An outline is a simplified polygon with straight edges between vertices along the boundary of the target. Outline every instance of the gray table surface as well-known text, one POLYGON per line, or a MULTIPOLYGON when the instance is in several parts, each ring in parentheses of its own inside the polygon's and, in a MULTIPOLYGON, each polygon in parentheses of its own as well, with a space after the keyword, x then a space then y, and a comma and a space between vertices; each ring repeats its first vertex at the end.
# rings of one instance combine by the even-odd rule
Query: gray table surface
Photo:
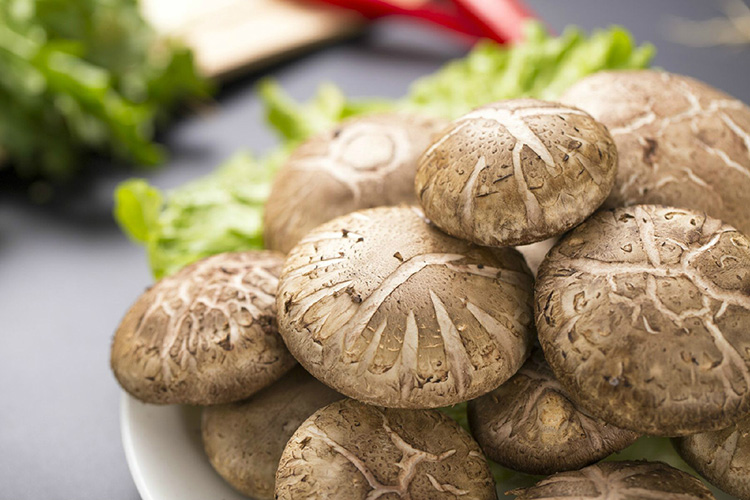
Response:
MULTIPOLYGON (((124 311, 150 281, 144 253, 121 234, 110 217, 112 189, 130 174, 104 165, 103 172, 60 192, 54 202, 43 206, 33 205, 5 184, 0 189, 0 500, 47 499, 139 499, 128 470, 121 445, 118 416, 120 391, 108 368, 110 338, 124 311)), ((333 81, 353 96, 402 96, 413 79, 431 72, 451 58, 460 56, 466 49, 452 37, 402 21, 386 21, 371 29, 367 36, 318 51, 267 70, 296 98, 308 98, 321 81, 333 81)), ((629 28, 638 40, 655 42, 659 50, 655 64, 668 70, 695 76, 750 103, 750 48, 693 49, 667 41, 665 25, 675 15, 700 20, 719 15, 718 3, 704 0, 534 0, 530 3, 555 31, 574 23, 588 30, 616 23, 629 28)), ((165 139, 173 153, 168 165, 147 175, 159 187, 170 188, 201 175, 239 149, 263 152, 277 141, 263 124, 262 108, 252 89, 258 75, 250 75, 221 92, 214 112, 188 117, 170 127, 165 139)))

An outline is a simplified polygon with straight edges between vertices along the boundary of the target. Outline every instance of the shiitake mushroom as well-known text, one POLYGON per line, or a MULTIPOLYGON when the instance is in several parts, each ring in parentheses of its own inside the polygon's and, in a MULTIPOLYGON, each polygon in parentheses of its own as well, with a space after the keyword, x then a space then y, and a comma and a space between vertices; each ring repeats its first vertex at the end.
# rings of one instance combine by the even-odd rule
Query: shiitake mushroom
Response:
POLYGON ((750 414, 742 420, 733 426, 716 431, 701 433, 674 439, 675 448, 683 459, 711 483, 717 487, 741 500, 750 500, 750 414))
POLYGON ((336 217, 361 209, 405 203, 417 204, 413 188, 418 158, 437 132, 448 124, 446 120, 405 113, 379 113, 348 119, 331 129, 313 136, 298 147, 287 160, 276 175, 264 212, 264 238, 266 247, 286 253, 306 234, 317 226, 336 217))
POLYGON ((446 233, 481 245, 498 246, 525 245, 559 235, 577 225, 597 209, 609 194, 614 182, 617 165, 617 151, 607 128, 583 111, 566 105, 530 99, 519 99, 499 102, 481 107, 455 120, 421 156, 415 184, 417 195, 426 215, 446 233))
POLYGON ((299 426, 318 409, 342 398, 338 393, 323 384, 297 366, 278 381, 246 400, 240 402, 204 407, 202 415, 202 436, 205 451, 214 469, 237 490, 255 500, 272 500, 274 496, 275 475, 283 451, 288 441, 299 426))
POLYGON ((515 495, 517 500, 557 500, 561 499, 578 500, 607 500, 612 499, 635 500, 716 500, 713 495, 700 480, 687 473, 660 462, 633 461, 605 462, 587 467, 578 471, 562 472, 542 480, 532 487, 511 491, 515 495))
POLYGON ((199 261, 156 283, 137 299, 125 316, 115 334, 111 350, 111 367, 121 386, 134 397, 148 403, 209 405, 241 400, 274 382, 295 365, 295 361, 278 334, 275 305, 275 297, 283 255, 268 251, 219 254, 199 261))
POLYGON ((301 425, 290 439, 283 453, 276 476, 275 499, 280 500, 366 500, 380 498, 408 498, 412 500, 453 500, 457 498, 469 498, 479 500, 496 500, 496 490, 487 462, 475 441, 453 420, 436 410, 404 410, 375 407, 350 399, 344 399, 318 410, 301 425))
POLYGON ((586 411, 612 424, 649 435, 678 436, 730 427, 750 411, 750 240, 734 228, 699 211, 638 204, 633 207, 600 211, 560 240, 541 264, 535 290, 536 325, 544 354, 559 381, 586 411))
POLYGON ((550 474, 562 471, 578 469, 604 458, 629 446, 639 437, 638 433, 616 427, 588 414, 579 407, 555 378, 538 348, 518 372, 501 386, 485 395, 468 402, 468 418, 472 433, 487 456, 505 467, 529 474, 550 474))
POLYGON ((528 357, 533 337, 531 310, 532 277, 520 254, 511 248, 497 249, 482 247, 446 235, 431 224, 416 207, 380 207, 357 212, 332 220, 309 233, 290 253, 282 270, 277 297, 280 332, 291 352, 309 372, 343 394, 371 404, 402 408, 435 408, 462 402, 486 393, 512 376, 528 357))
POLYGON ((701 210, 735 227, 746 234, 750 233, 750 106, 707 84, 686 76, 655 70, 600 71, 574 84, 561 98, 564 103, 579 107, 607 126, 616 143, 619 157, 619 167, 614 188, 605 203, 606 208, 639 204, 656 204, 701 210))

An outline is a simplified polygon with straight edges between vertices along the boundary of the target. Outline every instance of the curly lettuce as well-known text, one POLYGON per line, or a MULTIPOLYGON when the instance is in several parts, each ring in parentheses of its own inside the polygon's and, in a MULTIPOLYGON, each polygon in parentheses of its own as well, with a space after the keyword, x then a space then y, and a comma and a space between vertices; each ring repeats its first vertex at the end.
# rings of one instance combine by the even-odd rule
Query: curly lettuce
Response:
POLYGON ((615 26, 593 32, 589 37, 577 27, 568 27, 559 37, 550 36, 541 24, 532 22, 525 26, 524 41, 509 48, 487 41, 482 41, 464 58, 450 63, 436 73, 418 80, 413 84, 403 104, 407 109, 452 118, 457 117, 476 107, 500 100, 526 97, 554 100, 575 82, 587 75, 603 70, 647 68, 656 52, 651 44, 637 45, 629 32, 623 28, 615 26))
POLYGON ((270 155, 260 161, 245 153, 238 153, 210 175, 193 181, 165 194, 142 179, 132 179, 121 184, 115 192, 115 217, 124 231, 135 241, 145 246, 153 273, 156 279, 169 275, 195 260, 221 252, 257 248, 262 248, 262 207, 269 194, 272 177, 283 155, 270 155))

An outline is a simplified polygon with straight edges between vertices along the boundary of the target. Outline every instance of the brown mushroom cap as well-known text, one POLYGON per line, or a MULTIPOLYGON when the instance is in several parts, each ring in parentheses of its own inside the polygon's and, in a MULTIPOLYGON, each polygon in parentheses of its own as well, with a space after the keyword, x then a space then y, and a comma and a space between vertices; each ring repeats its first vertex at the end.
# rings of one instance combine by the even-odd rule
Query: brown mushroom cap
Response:
POLYGON ((275 383, 243 402, 204 407, 202 418, 202 432, 204 447, 214 469, 238 491, 256 500, 273 500, 275 476, 283 450, 294 432, 307 418, 320 408, 342 398, 342 396, 318 381, 298 366, 275 383))
POLYGON ((653 206, 637 206, 599 212, 558 242, 539 269, 535 293, 536 324, 544 354, 558 379, 579 404, 592 414, 612 424, 646 434, 676 436, 728 427, 750 411, 750 240, 730 226, 696 211, 653 206))
POLYGON ((148 403, 169 404, 217 404, 241 400, 277 380, 296 363, 277 332, 275 297, 283 256, 273 252, 260 251, 256 252, 218 254, 187 266, 172 276, 160 280, 141 296, 126 314, 114 336, 111 354, 111 366, 121 386, 133 396, 148 403))
POLYGON ((416 178, 416 191, 426 215, 440 228, 450 234, 482 245, 497 246, 525 245, 559 235, 578 224, 597 209, 610 193, 617 168, 617 152, 613 141, 605 127, 581 110, 555 103, 528 99, 520 99, 495 103, 479 108, 456 120, 421 156, 416 178))
POLYGON ((541 351, 537 350, 514 376, 498 388, 468 403, 468 417, 473 435, 489 458, 508 468, 530 474, 550 474, 566 470, 578 469, 603 458, 632 444, 638 437, 637 433, 616 427, 588 415, 573 402, 556 379, 543 357, 541 351))
POLYGON ((714 485, 741 500, 750 500, 750 415, 731 427, 717 431, 697 434, 675 439, 675 448, 687 463, 714 485))
POLYGON ((266 247, 286 253, 306 234, 317 226, 336 217, 361 209, 387 205, 416 204, 413 187, 418 158, 431 141, 434 135, 449 123, 445 120, 410 114, 384 113, 349 119, 333 129, 314 136, 297 148, 277 174, 264 212, 264 237, 266 247))
POLYGON ((583 79, 571 87, 562 98, 564 102, 584 109, 607 126, 616 143, 619 155, 619 167, 615 186, 604 206, 611 207, 639 204, 657 204, 699 210, 730 224, 746 234, 750 233, 750 107, 727 94, 692 78, 658 71, 657 70, 600 72, 583 79))
POLYGON ((477 444, 455 421, 435 410, 399 410, 374 407, 347 398, 319 410, 300 426, 289 441, 283 453, 276 477, 276 500, 352 500, 409 498, 413 500, 454 500, 461 498, 488 500, 497 498, 494 484, 488 465, 477 444))
POLYGON ((291 352, 310 373, 340 392, 358 400, 387 407, 434 408, 462 402, 484 394, 512 376, 526 360, 533 338, 531 302, 532 279, 522 257, 514 249, 487 249, 446 235, 430 224, 416 207, 380 207, 337 218, 311 232, 290 252, 281 274, 277 299, 280 331, 291 352))
POLYGON ((607 462, 589 466, 579 471, 562 472, 544 479, 532 487, 509 492, 517 495, 517 500, 542 500, 546 499, 595 500, 621 499, 628 500, 658 499, 669 500, 677 499, 684 500, 715 500, 714 496, 697 478, 661 462, 631 461, 607 462))

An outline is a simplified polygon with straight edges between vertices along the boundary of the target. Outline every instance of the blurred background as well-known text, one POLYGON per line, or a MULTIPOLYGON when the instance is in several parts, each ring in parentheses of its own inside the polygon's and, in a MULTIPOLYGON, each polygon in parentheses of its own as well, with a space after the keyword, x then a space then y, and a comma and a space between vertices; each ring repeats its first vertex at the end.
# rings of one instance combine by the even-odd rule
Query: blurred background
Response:
MULTIPOLYGON (((155 189, 170 190, 204 177, 230 158, 260 176, 256 187, 261 190, 268 179, 265 170, 282 140, 293 141, 301 125, 327 113, 325 106, 344 106, 337 99, 371 103, 371 99, 399 99, 411 92, 413 82, 466 55, 478 37, 494 33, 498 42, 521 40, 520 20, 535 17, 555 35, 574 25, 587 32, 618 24, 626 29, 638 45, 649 42, 657 48, 651 65, 698 78, 750 103, 750 9, 739 0, 633 0, 626 2, 529 0, 500 15, 490 13, 486 32, 461 34, 423 20, 371 10, 373 2, 340 2, 367 9, 367 16, 318 1, 262 0, 71 0, 0 0, 0 402, 0 499, 139 499, 120 442, 119 405, 120 391, 108 367, 110 337, 126 309, 159 272, 159 259, 172 250, 159 240, 161 255, 153 249, 153 215, 146 213, 150 195, 158 212, 160 193, 143 183, 125 192, 119 200, 121 229, 113 216, 113 194, 120 183, 132 177, 146 178, 155 189), (337 85, 318 94, 318 108, 301 108, 294 102, 311 100, 325 81, 337 85), (257 85, 269 76, 277 83, 265 85, 260 98, 257 85), (146 245, 152 262, 134 240, 146 245), (256 164, 242 153, 264 158, 256 164)), ((212 195, 196 189, 184 195, 182 201, 194 209, 212 195)), ((401 10, 419 8, 423 1, 399 1, 401 10)), ((248 206, 264 193, 242 191, 248 206)), ((252 221, 243 221, 237 231, 252 233, 252 221)))

